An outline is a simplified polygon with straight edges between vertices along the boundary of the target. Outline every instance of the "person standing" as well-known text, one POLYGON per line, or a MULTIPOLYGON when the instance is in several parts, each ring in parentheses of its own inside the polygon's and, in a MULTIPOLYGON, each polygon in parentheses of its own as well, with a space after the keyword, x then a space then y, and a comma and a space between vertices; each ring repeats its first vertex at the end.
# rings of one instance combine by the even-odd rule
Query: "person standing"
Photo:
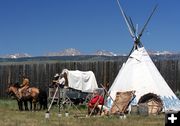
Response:
POLYGON ((58 84, 60 88, 64 88, 66 81, 64 75, 65 74, 62 74, 58 75, 60 74, 55 74, 54 78, 56 79, 53 80, 53 84, 54 82, 57 86, 58 84))

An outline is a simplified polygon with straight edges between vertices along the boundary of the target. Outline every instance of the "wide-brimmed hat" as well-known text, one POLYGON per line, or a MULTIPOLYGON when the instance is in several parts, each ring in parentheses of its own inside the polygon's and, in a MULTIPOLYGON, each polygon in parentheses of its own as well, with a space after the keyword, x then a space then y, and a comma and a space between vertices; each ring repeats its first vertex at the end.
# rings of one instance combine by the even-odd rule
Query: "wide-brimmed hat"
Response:
POLYGON ((59 77, 59 74, 57 73, 53 76, 55 77, 59 77))

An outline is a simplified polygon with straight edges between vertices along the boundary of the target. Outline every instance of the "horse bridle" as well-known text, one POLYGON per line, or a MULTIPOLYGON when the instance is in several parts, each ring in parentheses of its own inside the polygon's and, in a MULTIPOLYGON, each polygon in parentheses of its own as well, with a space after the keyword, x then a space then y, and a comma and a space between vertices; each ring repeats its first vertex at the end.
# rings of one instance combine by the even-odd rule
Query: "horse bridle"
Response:
MULTIPOLYGON (((14 93, 17 98, 18 96, 18 89, 19 88, 15 89, 14 93)), ((11 92, 13 92, 12 90, 11 92)))

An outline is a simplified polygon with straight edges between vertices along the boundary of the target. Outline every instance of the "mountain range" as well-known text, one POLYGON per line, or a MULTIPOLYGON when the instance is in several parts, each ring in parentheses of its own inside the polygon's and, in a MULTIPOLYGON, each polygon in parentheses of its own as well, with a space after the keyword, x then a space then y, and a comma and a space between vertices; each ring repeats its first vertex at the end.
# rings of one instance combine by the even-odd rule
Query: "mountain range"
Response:
MULTIPOLYGON (((78 50, 73 48, 69 48, 62 51, 58 52, 50 52, 44 55, 45 56, 49 57, 54 56, 73 56, 88 55, 103 56, 126 56, 129 54, 119 54, 121 53, 117 54, 109 51, 103 50, 99 50, 95 52, 90 54, 86 54, 82 53, 78 50)), ((149 55, 155 56, 159 56, 180 55, 180 53, 171 52, 167 51, 154 51, 148 50, 149 55)), ((18 58, 33 57, 35 57, 31 55, 26 53, 15 53, 17 54, 12 54, 0 55, 0 58, 10 58, 14 59, 18 58)))

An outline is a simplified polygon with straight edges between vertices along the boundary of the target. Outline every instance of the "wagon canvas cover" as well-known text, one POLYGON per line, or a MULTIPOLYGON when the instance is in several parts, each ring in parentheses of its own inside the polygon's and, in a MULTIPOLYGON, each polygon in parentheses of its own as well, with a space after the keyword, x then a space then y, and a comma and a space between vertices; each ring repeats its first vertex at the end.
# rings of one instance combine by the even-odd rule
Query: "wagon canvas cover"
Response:
POLYGON ((72 71, 65 69, 67 70, 63 70, 63 72, 65 72, 67 74, 68 84, 69 87, 74 89, 81 90, 83 92, 93 92, 93 90, 98 88, 97 82, 94 74, 92 71, 82 71, 76 70, 72 71))

